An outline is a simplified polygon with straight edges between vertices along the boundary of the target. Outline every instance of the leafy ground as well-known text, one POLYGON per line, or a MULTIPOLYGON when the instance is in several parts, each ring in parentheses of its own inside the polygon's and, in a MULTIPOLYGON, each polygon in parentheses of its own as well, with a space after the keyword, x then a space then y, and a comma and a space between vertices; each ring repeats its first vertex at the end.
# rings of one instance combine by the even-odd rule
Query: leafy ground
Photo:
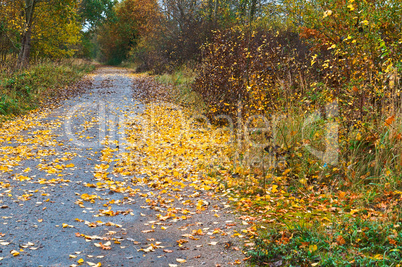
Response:
MULTIPOLYGON (((74 87, 70 87, 76 96, 60 102, 60 106, 34 112, 3 123, 0 132, 0 202, 2 222, 1 228, 1 263, 8 265, 67 265, 114 266, 119 265, 162 266, 198 266, 255 265, 283 266, 396 266, 402 259, 400 251, 402 239, 399 205, 402 193, 389 183, 365 185, 366 192, 331 179, 325 180, 327 173, 336 174, 339 170, 325 165, 320 172, 314 172, 316 179, 306 180, 293 176, 303 158, 317 164, 295 140, 289 150, 279 147, 273 147, 267 151, 252 146, 249 139, 239 137, 242 133, 232 131, 223 125, 207 123, 209 119, 191 107, 196 95, 184 100, 184 106, 175 105, 181 95, 173 92, 174 88, 156 83, 153 78, 116 68, 101 68, 74 87), (259 154, 265 163, 257 166, 246 164, 245 158, 259 154), (273 170, 264 166, 267 160, 281 161, 273 170)), ((390 118, 384 128, 394 123, 390 118)))
POLYGON ((151 79, 132 74, 122 69, 112 68, 102 68, 85 78, 77 96, 61 102, 59 107, 44 109, 3 123, 0 132, 0 210, 2 221, 0 226, 1 240, 0 263, 5 265, 34 266, 40 265, 53 266, 81 265, 98 266, 136 265, 143 266, 223 266, 244 264, 241 241, 245 239, 249 223, 247 219, 239 220, 234 217, 227 198, 215 193, 222 188, 214 176, 208 175, 210 164, 219 159, 216 155, 216 143, 225 141, 224 135, 211 139, 206 131, 182 128, 174 121, 187 113, 179 107, 164 104, 168 94, 151 79))

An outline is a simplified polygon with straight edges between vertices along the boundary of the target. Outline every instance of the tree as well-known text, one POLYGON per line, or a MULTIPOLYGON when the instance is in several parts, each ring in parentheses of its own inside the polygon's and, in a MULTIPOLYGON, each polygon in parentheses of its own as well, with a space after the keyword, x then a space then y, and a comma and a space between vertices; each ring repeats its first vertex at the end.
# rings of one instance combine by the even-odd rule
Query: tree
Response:
POLYGON ((71 14, 75 15, 78 0, 16 0, 21 2, 20 9, 22 16, 21 35, 19 56, 18 57, 18 67, 24 67, 29 63, 29 59, 32 46, 32 41, 34 28, 37 32, 55 29, 54 25, 58 26, 61 24, 73 26, 75 19, 71 14), (46 12, 51 12, 55 16, 47 16, 46 12), (58 21, 55 24, 52 20, 58 21), (33 27, 37 24, 38 24, 38 27, 33 27), (45 12, 40 12, 44 10, 47 11, 45 12))
POLYGON ((79 7, 79 13, 82 25, 88 30, 94 30, 106 20, 106 19, 114 17, 114 7, 118 1, 116 0, 81 0, 79 7))
POLYGON ((72 0, 70 5, 65 5, 66 1, 63 5, 42 5, 36 10, 38 18, 35 22, 35 26, 33 30, 34 35, 32 41, 32 49, 33 55, 37 55, 41 57, 54 58, 64 58, 73 56, 76 51, 76 46, 79 42, 81 36, 80 32, 81 28, 81 24, 79 18, 77 7, 72 0))
POLYGON ((0 48, 1 60, 5 61, 8 54, 13 53, 18 53, 20 45, 19 42, 20 29, 22 24, 22 19, 19 15, 22 6, 20 1, 8 1, 0 0, 0 14, 3 14, 0 17, 0 48))
POLYGON ((125 0, 115 6, 115 17, 109 19, 103 24, 99 30, 98 38, 103 56, 103 60, 111 64, 119 64, 125 59, 126 59, 131 49, 135 48, 141 38, 144 38, 152 33, 155 29, 157 27, 155 22, 159 19, 160 14, 159 7, 156 0, 125 0))

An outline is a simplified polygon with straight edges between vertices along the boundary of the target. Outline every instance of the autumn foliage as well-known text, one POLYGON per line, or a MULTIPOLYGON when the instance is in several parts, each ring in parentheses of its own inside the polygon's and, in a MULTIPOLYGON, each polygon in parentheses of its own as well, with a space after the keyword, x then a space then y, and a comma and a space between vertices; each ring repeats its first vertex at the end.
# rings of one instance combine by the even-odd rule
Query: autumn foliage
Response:
POLYGON ((81 26, 78 16, 78 1, 72 0, 50 2, 46 1, 29 0, 25 1, 20 0, 18 1, 0 1, 0 53, 2 62, 9 61, 13 62, 18 57, 21 62, 22 52, 24 47, 29 47, 26 56, 33 56, 37 59, 42 58, 54 58, 59 59, 73 56, 76 51, 75 46, 79 43, 81 26))
POLYGON ((306 71, 304 66, 307 62, 307 47, 295 33, 287 32, 276 34, 268 31, 258 30, 250 32, 240 28, 234 28, 216 32, 211 43, 206 44, 203 48, 201 68, 193 86, 194 90, 199 93, 210 107, 210 112, 214 114, 225 114, 236 115, 239 102, 243 105, 243 116, 248 116, 256 114, 266 114, 280 109, 298 98, 305 90, 303 82, 303 75, 306 71))
MULTIPOLYGON (((28 37, 32 38, 31 56, 56 59, 73 56, 80 47, 92 47, 82 54, 94 54, 101 62, 113 65, 135 63, 137 72, 170 75, 174 85, 163 93, 164 100, 175 100, 171 95, 190 95, 201 108, 195 112, 212 122, 209 129, 220 133, 224 141, 234 141, 228 145, 222 145, 223 140, 219 140, 219 149, 215 148, 214 138, 199 134, 194 136, 195 143, 178 142, 178 114, 162 106, 146 110, 145 117, 156 111, 159 118, 161 136, 172 133, 168 138, 177 150, 161 158, 161 152, 166 153, 165 147, 148 145, 147 157, 155 157, 154 162, 163 161, 167 172, 171 172, 169 159, 179 153, 193 153, 200 171, 211 172, 201 178, 210 190, 223 191, 252 225, 246 231, 251 240, 262 233, 249 253, 256 264, 311 266, 359 266, 390 265, 401 261, 402 239, 400 224, 400 201, 402 193, 402 132, 400 111, 402 106, 401 84, 402 64, 402 6, 400 0, 379 1, 365 0, 255 1, 214 0, 206 1, 178 0, 124 0, 108 6, 109 12, 100 12, 100 23, 90 23, 90 29, 84 34, 79 1, 64 0, 56 6, 40 0, 36 8, 37 19, 31 23, 23 11, 24 1, 0 1, 0 51, 2 61, 19 58, 28 37), (255 115, 261 115, 269 121, 270 126, 261 131, 261 121, 250 123, 258 129, 250 133, 245 122, 255 115), (337 157, 335 161, 324 161, 327 149, 337 157), (234 123, 221 123, 219 115, 228 115, 234 123), (230 136, 215 128, 223 125, 232 131, 230 136), (190 78, 183 78, 181 71, 190 68, 190 78), (204 163, 205 154, 213 161, 204 163), (79 43, 83 35, 85 43, 79 43)), ((164 186, 165 174, 147 163, 135 170, 139 172, 154 172, 152 177, 140 178, 133 183, 147 182, 154 188, 164 186)), ((7 89, 17 84, 21 95, 28 95, 28 89, 15 81, 7 81, 7 89)), ((149 79, 138 82, 138 88, 149 93, 157 85, 147 86, 149 79)), ((135 171, 132 162, 123 162, 118 167, 123 172, 135 171)), ((181 172, 175 171, 172 175, 180 179, 181 172)))
POLYGON ((143 41, 152 39, 152 33, 158 29, 160 14, 157 2, 153 0, 126 0, 119 4, 115 8, 115 16, 106 21, 102 26, 98 35, 99 42, 102 54, 102 60, 110 64, 118 64, 129 57, 129 52, 143 41))

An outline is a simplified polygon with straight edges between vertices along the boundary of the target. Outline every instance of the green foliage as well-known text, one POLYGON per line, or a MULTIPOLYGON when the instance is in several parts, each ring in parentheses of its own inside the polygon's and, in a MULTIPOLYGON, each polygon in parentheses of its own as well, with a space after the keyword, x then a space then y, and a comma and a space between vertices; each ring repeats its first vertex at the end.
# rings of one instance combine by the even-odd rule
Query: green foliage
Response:
POLYGON ((344 218, 342 225, 334 225, 324 228, 318 224, 311 227, 292 225, 293 228, 291 232, 284 230, 270 230, 262 234, 256 241, 256 247, 248 252, 252 259, 252 263, 259 265, 281 261, 282 265, 291 266, 306 265, 316 264, 316 266, 395 266, 395 262, 402 260, 402 237, 401 226, 398 224, 388 224, 344 218))
POLYGON ((108 18, 113 18, 115 14, 113 8, 117 2, 116 0, 84 0, 80 2, 79 13, 83 26, 88 28, 88 30, 94 30, 100 25, 108 18))

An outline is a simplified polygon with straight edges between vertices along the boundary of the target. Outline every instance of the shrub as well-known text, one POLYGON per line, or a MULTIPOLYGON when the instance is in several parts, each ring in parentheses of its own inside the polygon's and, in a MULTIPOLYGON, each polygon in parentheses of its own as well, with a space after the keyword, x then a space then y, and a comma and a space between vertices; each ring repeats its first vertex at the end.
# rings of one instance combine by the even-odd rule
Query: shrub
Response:
POLYGON ((212 113, 236 114, 238 101, 244 103, 244 115, 259 114, 274 110, 281 109, 283 105, 296 101, 298 96, 305 90, 303 82, 308 52, 307 46, 299 39, 297 34, 289 32, 278 34, 262 30, 248 31, 241 28, 233 28, 228 30, 216 32, 211 42, 203 47, 203 64, 199 75, 196 79, 193 87, 195 91, 199 93, 210 107, 212 113))

